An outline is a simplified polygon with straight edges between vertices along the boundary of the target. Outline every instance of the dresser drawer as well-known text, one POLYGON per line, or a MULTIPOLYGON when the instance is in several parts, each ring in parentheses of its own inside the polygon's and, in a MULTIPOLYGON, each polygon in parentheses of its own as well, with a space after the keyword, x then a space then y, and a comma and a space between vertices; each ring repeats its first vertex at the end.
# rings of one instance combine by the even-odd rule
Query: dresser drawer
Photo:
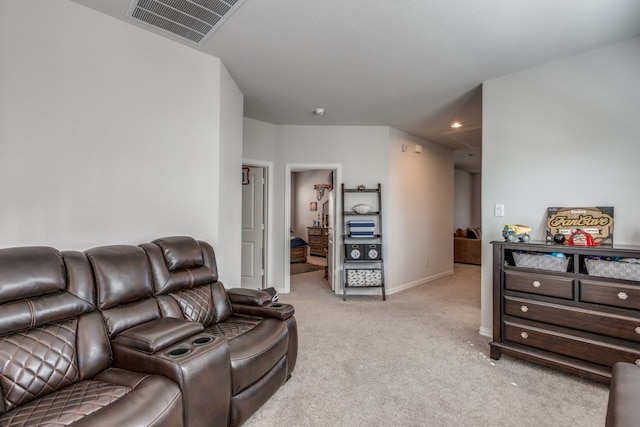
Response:
POLYGON ((574 292, 573 279, 568 277, 549 276, 541 274, 533 274, 510 271, 505 271, 505 288, 510 290, 561 298, 570 299, 574 299, 574 292))
POLYGON ((326 245, 328 241, 326 236, 316 236, 310 235, 309 238, 309 242, 307 242, 311 245, 326 245))
POLYGON ((640 310, 640 286, 619 284, 601 281, 580 280, 580 301, 631 309, 640 310))
POLYGON ((328 233, 328 229, 326 228, 316 228, 308 227, 308 236, 320 236, 327 235, 328 233))
POLYGON ((568 333, 505 321, 504 326, 506 340, 515 343, 539 349, 610 367, 618 361, 640 364, 640 349, 622 347, 618 345, 595 341, 591 339, 568 333))
POLYGON ((505 296, 505 314, 516 317, 562 326, 636 342, 640 342, 640 318, 629 317, 603 312, 559 305, 520 298, 505 296))

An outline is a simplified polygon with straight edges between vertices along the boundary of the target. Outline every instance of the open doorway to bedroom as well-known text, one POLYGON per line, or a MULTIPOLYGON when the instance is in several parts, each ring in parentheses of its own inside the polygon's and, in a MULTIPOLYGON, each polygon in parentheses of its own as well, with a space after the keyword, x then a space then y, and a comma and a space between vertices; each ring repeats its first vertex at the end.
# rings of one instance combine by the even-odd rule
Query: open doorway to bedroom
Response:
POLYGON ((296 283, 313 281, 331 292, 335 292, 335 281, 334 277, 335 267, 335 232, 336 192, 334 188, 334 181, 336 174, 336 169, 326 165, 299 165, 291 168, 290 174, 289 209, 289 217, 288 226, 290 245, 289 267, 290 291, 296 291, 296 283))

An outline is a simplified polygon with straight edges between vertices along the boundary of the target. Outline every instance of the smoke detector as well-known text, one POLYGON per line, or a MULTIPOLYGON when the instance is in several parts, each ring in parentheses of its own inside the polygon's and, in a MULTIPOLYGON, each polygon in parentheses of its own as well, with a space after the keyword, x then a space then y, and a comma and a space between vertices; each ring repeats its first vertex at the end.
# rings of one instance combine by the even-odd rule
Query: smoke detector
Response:
POLYGON ((181 39, 201 46, 245 0, 132 0, 126 16, 135 21, 155 28, 165 33, 169 33, 181 39))

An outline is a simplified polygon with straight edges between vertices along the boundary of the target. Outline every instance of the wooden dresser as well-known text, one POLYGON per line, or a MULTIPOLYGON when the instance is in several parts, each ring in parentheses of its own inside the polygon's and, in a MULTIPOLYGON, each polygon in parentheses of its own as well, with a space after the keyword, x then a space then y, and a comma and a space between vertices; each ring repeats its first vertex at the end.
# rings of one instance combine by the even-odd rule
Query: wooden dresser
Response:
POLYGON ((640 264, 620 263, 619 259, 640 258, 640 247, 634 246, 578 247, 539 242, 521 243, 493 242, 493 339, 490 345, 490 357, 498 360, 502 353, 606 383, 610 382, 612 365, 616 362, 623 361, 640 365, 640 264), (566 258, 551 255, 564 254, 566 258))
POLYGON ((328 237, 328 227, 315 227, 308 227, 308 241, 310 248, 310 255, 315 256, 327 257, 328 237))

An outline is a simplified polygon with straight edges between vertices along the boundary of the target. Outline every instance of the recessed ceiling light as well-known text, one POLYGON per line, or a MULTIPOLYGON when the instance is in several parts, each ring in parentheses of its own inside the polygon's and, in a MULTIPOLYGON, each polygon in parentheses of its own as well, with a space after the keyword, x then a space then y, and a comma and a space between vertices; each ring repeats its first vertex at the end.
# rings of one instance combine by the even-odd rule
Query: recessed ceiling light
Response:
POLYGON ((462 127, 462 123, 459 122, 455 122, 450 125, 451 128, 458 128, 462 127))
POLYGON ((316 108, 313 112, 313 114, 320 116, 323 116, 325 113, 325 109, 323 108, 316 108))

